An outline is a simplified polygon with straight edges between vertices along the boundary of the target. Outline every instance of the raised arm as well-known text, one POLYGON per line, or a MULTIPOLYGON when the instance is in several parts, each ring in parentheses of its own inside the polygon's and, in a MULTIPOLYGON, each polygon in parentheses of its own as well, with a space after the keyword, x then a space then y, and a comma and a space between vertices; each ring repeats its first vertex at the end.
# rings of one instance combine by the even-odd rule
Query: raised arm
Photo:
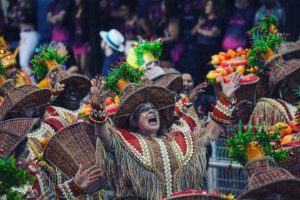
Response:
POLYGON ((90 99, 91 101, 91 105, 90 120, 94 122, 95 131, 95 135, 101 139, 104 145, 107 149, 110 149, 111 145, 112 137, 108 128, 107 120, 107 116, 103 102, 104 102, 103 92, 102 91, 104 86, 101 77, 97 77, 91 81, 92 85, 91 90, 91 95, 90 99))
POLYGON ((220 82, 222 87, 222 96, 218 101, 214 110, 211 116, 212 119, 208 124, 205 129, 205 133, 202 137, 201 139, 207 144, 216 139, 219 135, 221 131, 224 124, 228 124, 231 122, 232 118, 232 113, 235 107, 235 100, 234 95, 238 88, 240 87, 239 82, 241 75, 236 73, 235 72, 232 76, 231 81, 227 84, 225 84, 222 78, 220 78, 220 82))

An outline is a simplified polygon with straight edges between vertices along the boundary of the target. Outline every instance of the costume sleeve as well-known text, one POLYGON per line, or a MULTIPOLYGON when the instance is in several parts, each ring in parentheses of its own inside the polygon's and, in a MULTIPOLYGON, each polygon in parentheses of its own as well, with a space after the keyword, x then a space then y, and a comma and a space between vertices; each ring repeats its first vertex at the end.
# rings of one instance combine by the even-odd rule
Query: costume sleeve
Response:
POLYGON ((59 185, 55 188, 57 199, 62 200, 75 200, 76 198, 77 197, 83 194, 80 190, 79 188, 72 179, 71 179, 59 185))
POLYGON ((198 138, 199 138, 205 134, 205 129, 206 121, 204 120, 200 120, 193 105, 194 104, 187 99, 189 98, 183 97, 177 101, 175 107, 175 115, 176 115, 182 120, 186 122, 193 133, 194 136, 198 138))

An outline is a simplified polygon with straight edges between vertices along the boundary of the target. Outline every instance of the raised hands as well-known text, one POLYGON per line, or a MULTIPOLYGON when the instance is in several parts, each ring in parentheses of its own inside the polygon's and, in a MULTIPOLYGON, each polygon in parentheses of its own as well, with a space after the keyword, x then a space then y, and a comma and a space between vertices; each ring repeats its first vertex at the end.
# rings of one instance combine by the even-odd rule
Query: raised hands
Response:
POLYGON ((74 181, 80 189, 83 192, 87 194, 93 193, 99 191, 101 188, 102 184, 104 180, 100 169, 95 166, 92 167, 86 170, 83 169, 81 165, 80 165, 78 170, 75 176, 74 181))
POLYGON ((235 93, 240 86, 239 81, 241 77, 241 74, 236 73, 232 73, 230 82, 225 84, 223 79, 221 78, 219 78, 220 84, 221 82, 222 90, 223 92, 226 97, 231 98, 235 95, 235 93))
POLYGON ((92 85, 90 90, 91 96, 91 100, 95 103, 100 104, 103 99, 101 94, 103 89, 104 85, 102 81, 102 78, 97 76, 93 79, 92 78, 91 85, 92 85))
POLYGON ((189 97, 189 98, 191 102, 195 102, 197 99, 198 95, 204 92, 205 92, 205 88, 208 86, 207 82, 204 82, 199 84, 190 92, 189 97))

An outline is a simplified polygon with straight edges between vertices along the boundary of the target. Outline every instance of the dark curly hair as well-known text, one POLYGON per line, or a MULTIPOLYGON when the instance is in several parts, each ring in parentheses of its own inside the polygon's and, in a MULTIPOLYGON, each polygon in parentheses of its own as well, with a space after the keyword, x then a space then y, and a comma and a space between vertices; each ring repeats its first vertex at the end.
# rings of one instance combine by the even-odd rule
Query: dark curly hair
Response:
MULTIPOLYGON (((148 103, 143 103, 137 106, 136 108, 130 117, 130 131, 133 132, 137 132, 139 128, 138 125, 138 120, 141 113, 149 111, 151 109, 155 109, 155 107, 152 103, 146 102, 148 103)), ((158 131, 158 136, 162 136, 165 132, 166 131, 166 127, 164 122, 164 118, 162 116, 160 112, 159 113, 160 123, 160 127, 158 131)))

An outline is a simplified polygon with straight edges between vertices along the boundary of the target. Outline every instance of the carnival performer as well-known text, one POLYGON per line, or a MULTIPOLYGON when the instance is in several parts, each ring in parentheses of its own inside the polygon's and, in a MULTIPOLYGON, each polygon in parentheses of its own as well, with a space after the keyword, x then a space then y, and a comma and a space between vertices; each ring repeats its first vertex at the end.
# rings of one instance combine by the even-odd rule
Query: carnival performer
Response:
POLYGON ((33 129, 37 128, 38 119, 19 118, 17 119, 13 119, 0 122, 0 130, 2 138, 0 141, 1 150, 0 154, 0 158, 7 160, 13 153, 19 167, 23 168, 28 171, 31 175, 35 177, 35 181, 33 185, 27 185, 21 188, 16 188, 12 189, 15 190, 23 195, 25 195, 27 199, 37 199, 41 200, 46 199, 50 199, 51 195, 55 195, 54 199, 55 198, 60 199, 69 199, 68 194, 76 195, 78 196, 86 192, 90 192, 87 188, 94 188, 102 172, 94 166, 86 170, 84 170, 80 167, 74 178, 56 186, 51 184, 51 182, 49 182, 48 175, 39 169, 35 161, 30 160, 28 156, 29 155, 29 151, 27 143, 27 134, 33 129))
POLYGON ((103 103, 103 84, 100 77, 92 80, 91 97, 91 105, 90 120, 94 122, 95 126, 95 133, 98 138, 96 154, 97 161, 105 176, 111 185, 115 189, 117 198, 122 199, 158 199, 169 196, 171 193, 188 189, 193 189, 200 188, 205 175, 206 155, 205 145, 218 137, 223 125, 232 122, 231 114, 234 108, 235 101, 234 94, 239 87, 239 83, 240 75, 234 74, 230 82, 226 84, 220 80, 223 90, 223 97, 219 100, 215 109, 211 116, 212 119, 206 127, 198 120, 196 115, 190 110, 182 106, 176 110, 181 119, 174 122, 174 117, 175 99, 173 94, 169 89, 154 85, 147 85, 129 84, 121 93, 120 100, 121 104, 114 118, 113 123, 108 123, 106 112, 103 103))
MULTIPOLYGON (((0 118, 2 120, 12 119, 20 117, 31 118, 39 118, 43 121, 39 124, 38 128, 28 134, 28 143, 30 147, 30 158, 40 160, 43 153, 44 146, 55 133, 67 125, 77 120, 77 113, 61 107, 49 106, 51 95, 51 91, 47 89, 41 89, 33 85, 26 85, 17 89, 12 80, 5 80, 0 86, 0 93, 4 99, 1 105, 0 118)), ((70 76, 67 72, 63 73, 69 75, 69 76, 59 80, 65 81, 67 87, 58 89, 56 87, 52 89, 52 94, 59 93, 58 98, 62 95, 64 95, 62 99, 65 101, 58 105, 74 106, 79 107, 80 101, 89 91, 90 82, 79 75, 78 76, 74 75, 70 76), (70 85, 71 89, 68 89, 68 85, 70 85), (60 94, 63 89, 66 90, 60 94), (75 86, 82 87, 79 89, 75 86), (77 81, 77 84, 73 83, 77 81)), ((51 181, 54 185, 61 184, 64 179, 60 172, 51 166, 44 162, 38 162, 48 174, 52 174, 51 181)), ((62 74, 60 74, 61 78, 62 74)))
POLYGON ((16 57, 19 51, 19 50, 18 46, 13 53, 9 48, 8 44, 5 39, 4 37, 0 36, 0 59, 6 71, 6 77, 9 78, 13 79, 15 82, 17 87, 19 87, 27 84, 31 84, 31 80, 29 76, 31 74, 26 74, 22 69, 18 69, 17 66, 17 62, 16 57))

